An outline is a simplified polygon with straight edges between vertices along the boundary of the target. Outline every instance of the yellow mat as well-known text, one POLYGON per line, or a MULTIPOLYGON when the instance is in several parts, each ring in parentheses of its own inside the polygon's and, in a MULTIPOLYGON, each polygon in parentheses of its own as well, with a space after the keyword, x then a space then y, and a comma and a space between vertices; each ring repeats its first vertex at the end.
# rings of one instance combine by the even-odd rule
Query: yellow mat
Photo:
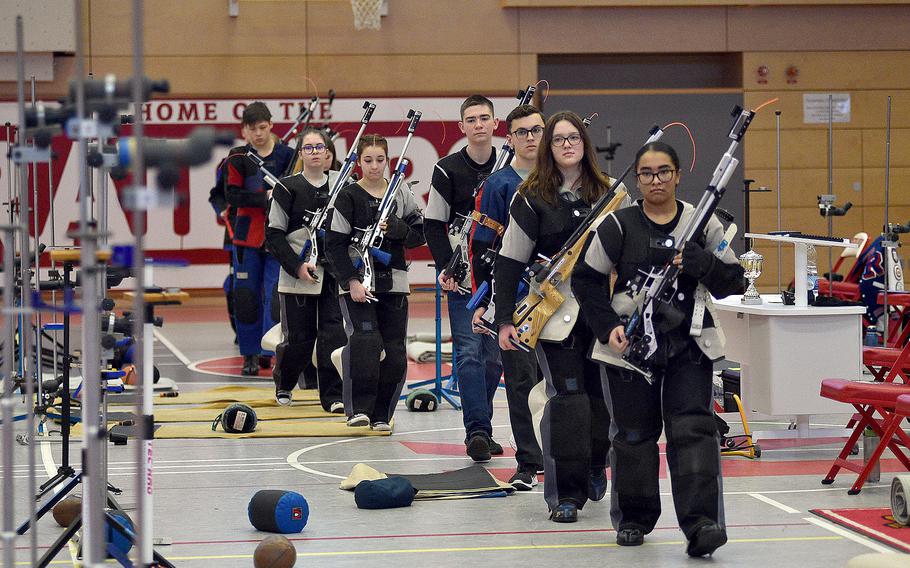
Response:
MULTIPOLYGON (((216 403, 202 407, 180 408, 158 408, 154 410, 155 423, 198 422, 206 422, 211 423, 230 403, 216 403)), ((258 420, 301 419, 339 417, 324 411, 321 406, 316 405, 284 407, 278 406, 273 401, 272 406, 254 407, 258 420)), ((135 409, 131 407, 111 407, 110 412, 117 412, 122 411, 131 412, 135 409)))
MULTIPOLYGON (((259 387, 237 386, 224 386, 203 391, 181 392, 177 397, 155 397, 154 405, 200 404, 240 402, 253 406, 266 406, 275 405, 275 391, 273 386, 259 387)), ((317 390, 294 390, 293 395, 295 406, 313 404, 318 404, 319 399, 317 390)))
MULTIPOLYGON (((347 437, 370 436, 390 436, 391 432, 374 431, 367 427, 348 427, 344 421, 302 421, 272 420, 259 423, 255 431, 244 434, 238 434, 226 433, 219 427, 217 431, 211 431, 211 424, 201 423, 164 424, 155 429, 155 439, 183 439, 230 438, 268 438, 291 437, 347 437)), ((73 426, 72 437, 82 437, 81 423, 73 426)))

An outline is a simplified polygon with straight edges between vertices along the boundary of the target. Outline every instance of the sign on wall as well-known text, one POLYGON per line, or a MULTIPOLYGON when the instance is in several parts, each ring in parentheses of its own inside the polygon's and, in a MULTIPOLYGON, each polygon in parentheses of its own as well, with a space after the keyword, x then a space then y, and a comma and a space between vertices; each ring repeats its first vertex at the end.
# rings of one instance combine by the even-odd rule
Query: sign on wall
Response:
MULTIPOLYGON (((155 279, 157 284, 188 287, 220 287, 228 257, 222 250, 223 228, 216 223, 215 212, 208 202, 209 192, 214 183, 215 168, 228 149, 223 147, 208 164, 183 170, 176 188, 178 203, 174 208, 150 210, 145 243, 151 257, 184 258, 192 264, 190 269, 168 270, 155 279)), ((434 164, 442 157, 462 147, 466 142, 458 127, 460 98, 384 98, 371 100, 377 107, 367 131, 388 137, 391 158, 396 158, 406 136, 407 112, 412 108, 423 112, 422 118, 408 151, 410 162, 407 181, 420 181, 413 188, 418 197, 426 198, 434 164)), ((56 136, 52 146, 56 158, 50 167, 41 163, 37 169, 38 232, 41 243, 51 244, 50 210, 54 210, 56 245, 71 244, 65 234, 79 223, 77 147, 63 136, 56 136)), ((195 127, 206 125, 232 130, 241 144, 239 123, 244 107, 252 100, 191 99, 187 100, 156 100, 144 105, 145 133, 150 137, 179 138, 187 136, 195 127)), ((336 144, 339 159, 343 159, 358 129, 363 112, 363 99, 339 99, 329 108, 327 103, 320 104, 311 124, 318 126, 329 124, 339 135, 336 144)), ((132 242, 130 214, 121 205, 127 181, 110 179, 108 175, 110 240, 112 244, 132 242)), ((302 99, 264 99, 273 114, 274 133, 283 136, 308 100, 302 99)), ((0 144, 6 143, 8 131, 1 124, 17 122, 16 103, 0 102, 0 144)), ((415 269, 423 269, 411 282, 432 282, 432 273, 425 269, 429 251, 414 250, 415 269)), ((514 107, 515 99, 494 98, 497 116, 504 116, 514 107)), ((0 192, 5 194, 9 176, 6 162, 0 162, 0 192)), ((493 144, 500 146, 506 129, 502 121, 493 144)), ((157 175, 153 170, 148 173, 147 183, 154 185, 157 175)), ((93 177, 94 192, 102 185, 98 174, 93 177)), ((129 135, 129 127, 124 127, 123 135, 129 135)), ((37 232, 31 221, 31 235, 37 232)), ((30 189, 30 202, 35 198, 30 189)))
POLYGON ((804 123, 811 124, 828 123, 830 115, 832 123, 849 123, 851 119, 851 97, 849 93, 804 93, 803 98, 803 107, 804 123))

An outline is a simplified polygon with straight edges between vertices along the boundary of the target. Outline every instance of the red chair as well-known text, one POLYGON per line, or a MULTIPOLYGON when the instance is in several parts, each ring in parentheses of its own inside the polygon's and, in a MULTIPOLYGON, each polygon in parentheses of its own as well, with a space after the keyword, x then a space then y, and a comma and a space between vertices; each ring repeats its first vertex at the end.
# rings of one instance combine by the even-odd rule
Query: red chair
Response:
POLYGON ((838 471, 843 468, 860 474, 847 494, 854 495, 859 493, 869 474, 886 448, 890 449, 905 467, 910 471, 910 459, 900 447, 910 448, 910 436, 900 428, 902 420, 910 416, 910 384, 899 384, 884 382, 862 382, 839 379, 823 379, 820 396, 853 405, 858 414, 853 431, 822 483, 827 484, 833 483, 838 471), (879 444, 867 463, 852 462, 847 459, 866 427, 871 428, 880 438, 879 444))

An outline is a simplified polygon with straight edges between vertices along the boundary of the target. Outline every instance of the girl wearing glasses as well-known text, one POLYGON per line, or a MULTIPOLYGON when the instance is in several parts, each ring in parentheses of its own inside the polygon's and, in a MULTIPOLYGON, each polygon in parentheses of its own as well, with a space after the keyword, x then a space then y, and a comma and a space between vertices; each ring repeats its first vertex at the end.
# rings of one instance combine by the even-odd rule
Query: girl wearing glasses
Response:
MULTIPOLYGON (((573 112, 559 112, 548 119, 542 133, 535 167, 519 187, 510 207, 508 224, 495 265, 495 322, 498 326, 500 349, 513 351, 517 334, 511 318, 516 304, 516 291, 525 268, 540 256, 550 257, 557 252, 590 211, 592 205, 609 190, 611 181, 599 171, 593 147, 580 117, 573 112)), ((545 479, 545 498, 554 522, 576 522, 578 510, 590 499, 596 501, 604 497, 607 486, 605 472, 609 442, 608 436, 610 421, 602 392, 598 365, 585 357, 593 338, 587 325, 580 316, 562 342, 539 341, 536 350, 537 359, 547 384, 548 401, 543 416, 541 431, 545 479)))
POLYGON ((653 354, 654 384, 650 384, 639 374, 613 366, 603 366, 605 393, 612 418, 612 480, 611 517, 617 532, 618 545, 638 546, 653 529, 660 514, 658 439, 665 428, 672 493, 679 525, 688 540, 687 553, 696 557, 710 554, 726 542, 718 436, 712 412, 712 361, 723 357, 723 339, 711 314, 710 295, 720 298, 742 291, 743 270, 729 246, 715 256, 714 252, 723 239, 724 229, 715 217, 711 217, 704 234, 686 244, 681 254, 674 253, 676 244, 695 209, 692 205, 675 199, 680 177, 678 153, 668 145, 658 141, 644 146, 636 155, 635 171, 643 198, 630 207, 606 216, 573 273, 572 288, 597 339, 591 357, 603 360, 605 350, 611 350, 614 359, 629 346, 618 311, 626 314, 632 299, 626 292, 638 272, 662 267, 670 260, 682 268, 671 304, 659 307, 651 320, 658 350, 653 354), (617 277, 611 301, 610 274, 615 270, 617 277))
MULTIPOLYGON (((318 388, 322 406, 327 412, 344 413, 341 378, 331 361, 332 352, 346 343, 334 277, 322 267, 326 260, 319 258, 316 265, 304 262, 303 250, 311 236, 303 220, 306 214, 326 206, 331 185, 335 180, 337 172, 323 172, 327 140, 322 130, 306 129, 299 159, 303 166, 302 172, 283 178, 273 191, 266 234, 269 249, 283 268, 279 277, 278 292, 283 339, 276 349, 277 360, 273 373, 277 402, 281 405, 291 405, 292 392, 303 370, 311 359, 315 344, 318 388)), ((317 236, 320 252, 325 250, 322 236, 317 236)))
POLYGON ((407 368, 406 341, 409 288, 405 250, 424 244, 422 213, 410 188, 403 182, 397 190, 392 212, 384 226, 378 226, 385 234, 380 249, 390 255, 388 263, 373 262, 374 290, 367 289, 361 281, 361 270, 352 261, 349 250, 355 231, 367 228, 376 222, 378 207, 390 183, 384 178, 388 165, 388 144, 386 139, 377 135, 364 135, 358 145, 358 162, 363 175, 360 180, 343 188, 335 201, 330 230, 327 235, 327 253, 341 288, 340 304, 349 341, 341 353, 348 427, 369 426, 376 431, 390 431, 392 416, 406 378, 407 368))

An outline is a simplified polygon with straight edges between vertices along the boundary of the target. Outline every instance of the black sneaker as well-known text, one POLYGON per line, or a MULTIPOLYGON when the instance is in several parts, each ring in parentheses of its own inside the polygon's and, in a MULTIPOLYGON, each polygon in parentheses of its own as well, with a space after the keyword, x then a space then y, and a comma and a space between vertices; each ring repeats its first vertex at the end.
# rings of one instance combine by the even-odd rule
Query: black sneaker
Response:
POLYGON ((241 373, 244 376, 258 376, 260 368, 256 356, 252 355, 247 355, 249 356, 244 356, 243 365, 241 373))
POLYGON ((727 542, 727 537, 725 529, 713 521, 698 528, 689 540, 686 550, 687 554, 692 557, 701 557, 706 555, 710 555, 718 548, 727 542))
POLYGON ((534 470, 519 468, 510 479, 509 482, 516 491, 529 491, 538 484, 537 476, 534 470))
POLYGON ((490 461, 491 455, 489 440, 487 436, 483 434, 474 434, 466 444, 466 454, 475 462, 481 463, 490 461))
POLYGON ((644 532, 639 528, 624 528, 617 531, 616 542, 619 546, 639 546, 643 544, 644 540, 644 532))
POLYGON ((272 356, 262 355, 258 355, 258 362, 260 369, 270 369, 272 365, 272 356))
POLYGON ((569 501, 559 502, 556 508, 551 511, 550 519, 555 522, 562 523, 573 523, 577 521, 577 505, 573 502, 569 501))
POLYGON ((592 501, 599 501, 603 499, 607 491, 607 480, 605 470, 602 468, 598 468, 591 471, 588 483, 588 498, 592 501))
POLYGON ((503 455, 504 453, 503 447, 501 445, 491 438, 489 441, 490 451, 491 455, 503 455))

